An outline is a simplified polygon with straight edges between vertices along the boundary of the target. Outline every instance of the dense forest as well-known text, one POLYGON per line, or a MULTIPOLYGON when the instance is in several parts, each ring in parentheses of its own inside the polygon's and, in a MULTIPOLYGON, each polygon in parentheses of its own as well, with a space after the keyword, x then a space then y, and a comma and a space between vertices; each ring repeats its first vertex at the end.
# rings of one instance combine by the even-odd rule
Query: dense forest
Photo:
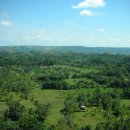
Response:
POLYGON ((22 47, 0 47, 0 130, 130 130, 130 56, 128 50, 130 50, 125 48, 121 49, 97 49, 95 52, 89 51, 85 53, 85 49, 81 47, 79 52, 74 50, 71 46, 69 50, 63 47, 58 49, 51 49, 51 47, 47 47, 43 49, 39 47, 22 47))

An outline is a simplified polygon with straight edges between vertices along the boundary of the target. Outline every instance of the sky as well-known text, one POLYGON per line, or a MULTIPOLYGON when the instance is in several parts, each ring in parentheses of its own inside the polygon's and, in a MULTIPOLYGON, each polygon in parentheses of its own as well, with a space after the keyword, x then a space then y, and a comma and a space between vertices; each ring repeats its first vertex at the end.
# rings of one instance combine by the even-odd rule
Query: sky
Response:
POLYGON ((0 0, 0 46, 4 46, 15 45, 19 46, 22 45, 32 45, 53 46, 75 46, 98 47, 130 47, 130 0, 0 0))

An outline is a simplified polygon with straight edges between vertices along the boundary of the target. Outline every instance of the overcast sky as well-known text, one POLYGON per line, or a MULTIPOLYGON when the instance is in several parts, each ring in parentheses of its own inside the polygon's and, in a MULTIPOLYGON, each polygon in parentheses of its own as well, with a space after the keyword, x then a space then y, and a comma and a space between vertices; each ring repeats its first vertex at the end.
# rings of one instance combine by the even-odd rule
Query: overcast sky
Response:
POLYGON ((98 47, 130 47, 130 0, 0 0, 0 46, 9 45, 34 45, 57 46, 66 46, 70 45, 71 46, 77 45, 81 46, 98 47))

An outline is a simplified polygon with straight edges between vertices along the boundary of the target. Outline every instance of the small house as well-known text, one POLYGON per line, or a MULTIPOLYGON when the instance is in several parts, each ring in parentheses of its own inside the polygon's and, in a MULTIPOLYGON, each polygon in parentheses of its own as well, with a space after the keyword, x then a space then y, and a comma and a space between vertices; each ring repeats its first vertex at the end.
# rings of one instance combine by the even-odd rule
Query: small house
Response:
POLYGON ((85 110, 86 106, 82 105, 80 106, 80 110, 85 110))

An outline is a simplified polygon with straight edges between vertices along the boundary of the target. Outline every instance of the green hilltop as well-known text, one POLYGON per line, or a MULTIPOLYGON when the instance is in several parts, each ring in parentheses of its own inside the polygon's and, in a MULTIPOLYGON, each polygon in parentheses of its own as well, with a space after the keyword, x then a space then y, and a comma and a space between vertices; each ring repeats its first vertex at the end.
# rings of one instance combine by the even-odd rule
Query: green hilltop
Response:
POLYGON ((105 47, 92 47, 76 46, 1 46, 0 49, 0 51, 4 51, 11 52, 16 51, 20 52, 35 51, 50 51, 65 52, 83 53, 93 53, 100 54, 105 53, 120 54, 130 54, 130 48, 121 48, 105 47))

